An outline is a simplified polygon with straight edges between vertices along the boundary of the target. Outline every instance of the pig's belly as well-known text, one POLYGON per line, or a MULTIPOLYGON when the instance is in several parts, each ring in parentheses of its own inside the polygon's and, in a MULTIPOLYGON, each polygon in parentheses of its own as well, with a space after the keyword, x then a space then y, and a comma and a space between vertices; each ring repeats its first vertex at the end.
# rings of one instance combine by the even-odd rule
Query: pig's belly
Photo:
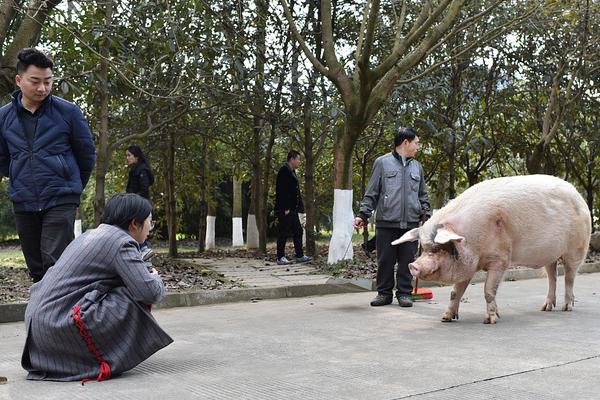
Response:
POLYGON ((511 260, 511 265, 515 265, 526 266, 532 268, 539 268, 556 261, 561 257, 563 252, 556 249, 547 249, 549 248, 538 249, 532 248, 534 249, 521 249, 518 251, 514 251, 511 260))

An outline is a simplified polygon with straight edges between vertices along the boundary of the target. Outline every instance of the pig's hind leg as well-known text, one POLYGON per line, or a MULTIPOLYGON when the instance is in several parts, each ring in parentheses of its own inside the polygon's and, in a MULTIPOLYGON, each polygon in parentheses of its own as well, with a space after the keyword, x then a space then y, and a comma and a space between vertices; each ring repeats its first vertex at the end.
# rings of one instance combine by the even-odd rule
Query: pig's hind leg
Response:
POLYGON ((582 264, 583 260, 578 260, 575 262, 572 261, 563 257, 564 264, 565 294, 565 302, 562 311, 572 311, 574 304, 574 295, 573 290, 575 277, 579 266, 582 264))
POLYGON ((465 281, 454 284, 454 286, 450 296, 450 302, 448 308, 442 316, 441 321, 444 322, 450 322, 455 319, 458 320, 458 312, 460 301, 470 282, 470 280, 465 281))
POLYGON ((541 311, 551 311, 556 305, 556 295, 557 273, 557 263, 556 261, 552 263, 545 266, 548 278, 548 291, 546 299, 544 304, 541 309, 541 311))

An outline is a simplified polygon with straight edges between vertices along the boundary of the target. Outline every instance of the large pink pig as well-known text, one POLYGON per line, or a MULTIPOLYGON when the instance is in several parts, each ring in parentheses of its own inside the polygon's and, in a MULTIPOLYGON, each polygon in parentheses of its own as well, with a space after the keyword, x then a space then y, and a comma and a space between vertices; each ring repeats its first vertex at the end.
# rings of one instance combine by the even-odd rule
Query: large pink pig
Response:
POLYGON ((574 279, 578 268, 586 258, 591 232, 591 222, 589 210, 583 198, 571 184, 553 176, 543 175, 532 175, 497 178, 482 182, 468 189, 437 212, 422 227, 411 230, 391 244, 396 244, 419 239, 422 246, 422 254, 409 267, 413 276, 426 280, 454 283, 448 308, 441 318, 445 323, 457 318, 460 300, 476 271, 481 270, 487 271, 484 291, 487 307, 484 323, 496 323, 499 316, 495 296, 504 273, 510 265, 519 265, 534 268, 546 267, 550 287, 541 311, 551 311, 556 304, 557 261, 562 258, 565 271, 565 296, 564 311, 571 311, 574 303, 573 289, 574 279))

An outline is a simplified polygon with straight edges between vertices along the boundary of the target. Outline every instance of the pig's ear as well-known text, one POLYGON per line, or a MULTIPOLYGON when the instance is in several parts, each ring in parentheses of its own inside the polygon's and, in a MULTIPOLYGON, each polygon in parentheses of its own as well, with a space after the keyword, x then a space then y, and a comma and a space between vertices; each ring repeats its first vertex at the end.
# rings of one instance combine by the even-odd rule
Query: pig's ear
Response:
POLYGON ((415 228, 407 232, 402 236, 391 243, 393 245, 397 245, 405 242, 409 242, 413 241, 418 240, 419 236, 419 232, 420 228, 415 228))
POLYGON ((437 230, 437 233, 434 239, 434 243, 440 244, 444 244, 449 242, 452 241, 457 241, 459 242, 465 239, 461 236, 449 230, 444 228, 441 228, 437 230))

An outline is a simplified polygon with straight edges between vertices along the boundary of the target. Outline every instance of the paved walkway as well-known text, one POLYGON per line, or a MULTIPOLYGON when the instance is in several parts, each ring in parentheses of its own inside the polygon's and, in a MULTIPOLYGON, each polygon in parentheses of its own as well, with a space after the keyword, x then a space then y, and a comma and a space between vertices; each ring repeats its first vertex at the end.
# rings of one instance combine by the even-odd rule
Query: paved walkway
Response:
MULTIPOLYGON (((420 400, 545 399, 584 400, 599 399, 600 387, 600 274, 584 274, 577 277, 575 284, 576 305, 573 312, 540 312, 547 288, 546 279, 534 279, 502 283, 497 298, 501 319, 497 325, 482 325, 485 307, 482 284, 470 285, 461 304, 460 321, 446 324, 439 321, 450 293, 450 287, 435 288, 433 301, 418 302, 413 308, 403 309, 395 305, 373 308, 368 305, 373 293, 360 293, 156 310, 155 317, 176 342, 117 379, 82 386, 78 383, 29 382, 19 365, 24 336, 22 323, 0 324, 0 375, 8 377, 8 383, 0 386, 0 399, 132 399, 183 400, 187 399, 310 400, 362 399, 375 400, 412 399, 420 400)), ((563 282, 560 278, 559 293, 562 297, 563 282)))
POLYGON ((255 287, 259 288, 296 285, 319 284, 328 283, 332 278, 331 276, 322 274, 309 263, 297 264, 292 264, 285 266, 281 266, 274 263, 256 259, 228 257, 225 264, 219 259, 190 259, 189 261, 223 274, 229 278, 244 284, 247 287, 255 287))

